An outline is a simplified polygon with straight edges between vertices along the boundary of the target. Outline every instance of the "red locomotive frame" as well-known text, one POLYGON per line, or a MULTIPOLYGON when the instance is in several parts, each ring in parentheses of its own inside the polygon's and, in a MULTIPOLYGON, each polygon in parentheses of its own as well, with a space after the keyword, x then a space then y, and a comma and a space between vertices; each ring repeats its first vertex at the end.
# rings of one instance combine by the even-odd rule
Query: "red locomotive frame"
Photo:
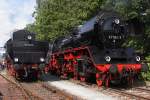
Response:
POLYGON ((58 52, 51 55, 50 54, 51 58, 48 65, 47 64, 46 70, 56 74, 62 76, 66 78, 69 78, 78 79, 82 81, 88 81, 89 79, 89 77, 94 76, 94 78, 98 86, 106 85, 104 86, 108 87, 110 84, 110 82, 118 78, 118 75, 123 74, 128 74, 128 77, 125 77, 128 84, 131 85, 133 84, 134 78, 135 75, 140 73, 142 69, 142 64, 135 63, 131 64, 116 64, 117 72, 113 73, 115 74, 110 74, 110 67, 115 65, 113 64, 95 64, 94 60, 90 50, 89 47, 85 46, 87 47, 83 47, 68 49, 62 52, 58 52), (83 67, 78 65, 79 61, 86 60, 92 69, 96 70, 91 72, 85 69, 82 73, 81 73, 76 70, 80 68, 78 67, 83 67), (63 63, 60 63, 59 59, 63 60, 63 63), (59 58, 62 57, 63 55, 63 58, 59 58))
POLYGON ((25 79, 25 77, 28 78, 28 74, 29 74, 27 71, 27 69, 32 69, 32 79, 35 78, 33 79, 38 79, 40 76, 40 72, 39 65, 37 64, 21 64, 17 65, 20 67, 18 68, 17 69, 13 63, 12 63, 11 59, 7 58, 5 60, 5 64, 7 71, 7 73, 11 76, 15 77, 15 79, 20 80, 22 80, 24 76, 25 79))

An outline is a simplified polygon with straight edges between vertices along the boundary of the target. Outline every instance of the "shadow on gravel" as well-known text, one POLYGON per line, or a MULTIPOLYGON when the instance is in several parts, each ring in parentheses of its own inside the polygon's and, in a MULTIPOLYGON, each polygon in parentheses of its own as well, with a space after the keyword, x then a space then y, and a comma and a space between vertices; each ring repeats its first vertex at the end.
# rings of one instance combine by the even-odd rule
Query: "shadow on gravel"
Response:
POLYGON ((123 84, 111 84, 111 88, 118 89, 127 89, 139 87, 146 86, 146 82, 145 81, 140 79, 139 81, 138 79, 134 81, 133 84, 134 85, 128 85, 127 83, 123 84))
POLYGON ((35 83, 39 81, 38 79, 34 77, 26 78, 19 78, 17 79, 13 77, 16 81, 21 82, 31 83, 35 83))
POLYGON ((40 80, 47 82, 49 81, 53 82, 51 81, 60 81, 61 79, 59 77, 52 75, 49 73, 45 74, 42 74, 40 78, 40 80))

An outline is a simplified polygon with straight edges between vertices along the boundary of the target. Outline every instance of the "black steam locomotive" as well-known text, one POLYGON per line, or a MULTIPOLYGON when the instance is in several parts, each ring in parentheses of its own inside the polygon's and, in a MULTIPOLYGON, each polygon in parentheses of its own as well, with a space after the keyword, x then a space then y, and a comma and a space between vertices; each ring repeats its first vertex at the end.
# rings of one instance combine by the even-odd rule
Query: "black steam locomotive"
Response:
POLYGON ((99 14, 88 21, 84 24, 75 28, 71 33, 69 36, 62 37, 58 37, 51 45, 50 61, 48 67, 50 71, 57 74, 67 78, 71 77, 77 79, 79 79, 83 81, 88 81, 92 79, 96 79, 95 80, 99 86, 103 85, 104 83, 107 87, 111 83, 121 83, 122 81, 126 83, 133 83, 135 76, 139 75, 142 71, 146 72, 148 70, 148 66, 147 65, 140 62, 141 59, 139 55, 136 54, 134 49, 130 48, 122 47, 123 44, 129 35, 138 35, 138 32, 142 32, 142 24, 139 20, 135 20, 137 19, 127 21, 117 13, 113 11, 101 11, 99 14))
POLYGON ((10 74, 14 76, 18 79, 25 79, 31 77, 37 78, 40 70, 39 67, 40 64, 44 64, 45 62, 45 58, 46 58, 49 46, 48 42, 40 41, 36 41, 35 38, 35 34, 30 32, 26 30, 20 30, 13 32, 12 38, 11 38, 6 42, 5 46, 7 54, 6 59, 7 69, 10 74))

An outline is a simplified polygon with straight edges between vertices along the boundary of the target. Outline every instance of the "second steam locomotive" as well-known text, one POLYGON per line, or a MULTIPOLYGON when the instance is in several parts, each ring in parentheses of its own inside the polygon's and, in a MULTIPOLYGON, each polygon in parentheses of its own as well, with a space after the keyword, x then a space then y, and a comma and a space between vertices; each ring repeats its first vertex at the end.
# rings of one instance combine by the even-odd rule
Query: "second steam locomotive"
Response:
POLYGON ((40 41, 35 40, 35 34, 30 32, 26 30, 19 30, 14 32, 13 33, 12 38, 11 38, 7 41, 5 45, 6 51, 6 63, 7 69, 10 75, 14 76, 17 79, 28 79, 32 78, 37 79, 41 70, 38 65, 45 64, 45 60, 47 55, 49 45, 48 42, 40 41))
POLYGON ((125 83, 132 84, 136 76, 140 75, 141 72, 145 72, 149 69, 148 68, 147 64, 141 63, 141 59, 139 55, 138 56, 133 48, 122 47, 122 45, 129 35, 133 34, 134 32, 135 36, 137 31, 136 27, 139 23, 140 26, 140 21, 137 20, 137 22, 124 20, 118 13, 111 11, 101 11, 99 14, 88 21, 84 24, 76 28, 72 31, 70 35, 63 37, 59 37, 54 41, 52 42, 50 46, 49 59, 49 63, 47 67, 51 73, 54 73, 63 77, 64 78, 71 78, 78 79, 82 81, 94 81, 100 86, 104 85, 108 87, 111 83, 125 83))

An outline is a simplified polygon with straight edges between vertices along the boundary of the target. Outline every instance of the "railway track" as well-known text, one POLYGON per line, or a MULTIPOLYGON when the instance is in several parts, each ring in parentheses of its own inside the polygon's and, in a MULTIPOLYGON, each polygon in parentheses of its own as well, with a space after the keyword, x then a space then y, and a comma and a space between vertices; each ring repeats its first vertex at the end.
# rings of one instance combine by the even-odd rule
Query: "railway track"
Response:
POLYGON ((45 82, 41 81, 35 82, 19 82, 10 77, 11 76, 4 75, 0 73, 0 77, 1 76, 15 86, 22 91, 24 98, 23 100, 78 100, 76 99, 80 100, 81 100, 81 99, 67 93, 63 91, 58 89, 55 87, 49 85, 45 82))
POLYGON ((88 84, 84 82, 81 82, 77 80, 78 81, 74 80, 70 80, 71 82, 75 82, 76 84, 81 85, 85 87, 93 89, 104 93, 104 94, 108 94, 114 96, 112 97, 116 97, 120 99, 118 100, 131 100, 129 99, 134 100, 132 99, 137 100, 150 100, 150 87, 144 86, 145 87, 141 87, 125 88, 113 88, 99 87, 96 85, 88 84))
POLYGON ((133 88, 128 90, 124 89, 115 89, 109 88, 109 90, 108 88, 109 92, 113 92, 113 93, 127 97, 129 99, 133 99, 138 100, 136 99, 141 100, 150 100, 150 95, 149 97, 150 91, 146 92, 148 91, 145 89, 137 88, 133 88))
POLYGON ((51 86, 48 84, 44 83, 40 85, 43 85, 41 86, 47 89, 49 91, 53 91, 51 92, 56 93, 60 95, 61 96, 65 96, 66 97, 65 100, 82 100, 82 99, 78 97, 67 93, 62 90, 58 89, 56 88, 58 87, 51 86))
MULTIPOLYGON (((44 82, 40 81, 41 82, 29 83, 22 83, 14 81, 9 78, 8 78, 4 75, 0 74, 0 75, 16 87, 22 91, 22 94, 24 98, 24 100, 45 100, 49 99, 53 100, 55 96, 56 97, 58 97, 54 99, 57 100, 76 100, 80 99, 72 95, 68 94, 61 90, 57 89, 57 87, 55 87, 51 86, 44 82), (45 93, 44 95, 41 93, 45 93), (52 96, 53 98, 53 99, 51 98, 52 96)), ((150 87, 135 87, 126 89, 114 88, 108 88, 102 87, 100 88, 95 85, 87 84, 86 83, 74 80, 68 80, 70 81, 77 84, 85 87, 88 88, 94 89, 108 95, 108 94, 113 96, 116 97, 121 97, 121 100, 137 99, 140 100, 150 100, 150 87), (125 98, 122 98, 123 97, 125 98)))
POLYGON ((135 89, 142 91, 146 91, 150 93, 150 86, 149 88, 145 87, 144 88, 140 87, 136 87, 135 89))
POLYGON ((59 93, 58 90, 55 89, 55 88, 48 86, 46 86, 46 84, 42 82, 37 82, 33 83, 21 83, 25 88, 29 90, 30 89, 32 88, 33 89, 29 91, 35 95, 37 95, 41 98, 43 99, 41 100, 54 100, 52 99, 56 100, 60 100, 64 99, 69 100, 73 100, 71 99, 67 96, 59 93))
POLYGON ((42 100, 42 98, 40 98, 40 97, 35 95, 31 92, 22 86, 22 84, 18 83, 20 82, 14 81, 10 79, 4 75, 0 74, 1 78, 2 77, 11 84, 12 84, 13 88, 12 86, 13 89, 16 88, 21 91, 21 93, 24 98, 24 100, 36 100, 34 99, 38 100, 42 100))

